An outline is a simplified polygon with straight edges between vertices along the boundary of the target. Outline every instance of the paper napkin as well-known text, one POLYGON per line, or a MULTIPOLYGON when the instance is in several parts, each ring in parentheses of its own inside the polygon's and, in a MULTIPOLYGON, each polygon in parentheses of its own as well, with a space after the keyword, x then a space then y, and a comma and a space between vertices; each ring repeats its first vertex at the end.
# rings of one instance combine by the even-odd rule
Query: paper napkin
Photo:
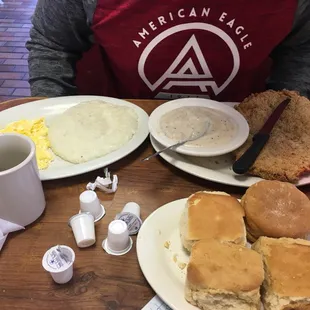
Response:
POLYGON ((17 230, 25 229, 24 227, 14 223, 7 221, 3 219, 0 219, 0 252, 5 242, 7 237, 10 232, 19 231, 17 230))
POLYGON ((141 309, 144 310, 173 310, 169 307, 156 295, 141 309))

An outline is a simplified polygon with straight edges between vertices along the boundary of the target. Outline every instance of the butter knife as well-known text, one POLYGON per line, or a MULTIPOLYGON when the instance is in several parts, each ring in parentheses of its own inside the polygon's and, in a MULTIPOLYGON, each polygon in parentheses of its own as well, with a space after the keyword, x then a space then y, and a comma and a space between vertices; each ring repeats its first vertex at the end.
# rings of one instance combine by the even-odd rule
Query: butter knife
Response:
POLYGON ((290 98, 287 98, 277 106, 277 107, 272 113, 259 132, 254 135, 252 140, 252 144, 238 160, 234 163, 232 167, 233 171, 237 174, 245 174, 250 168, 254 163, 256 159, 270 138, 270 134, 274 126, 291 100, 290 98))

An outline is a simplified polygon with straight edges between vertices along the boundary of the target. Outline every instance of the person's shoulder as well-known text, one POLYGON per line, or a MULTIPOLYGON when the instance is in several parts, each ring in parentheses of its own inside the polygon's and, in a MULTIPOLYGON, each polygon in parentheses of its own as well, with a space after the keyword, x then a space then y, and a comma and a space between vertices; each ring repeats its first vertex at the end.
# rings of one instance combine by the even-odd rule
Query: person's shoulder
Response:
POLYGON ((310 11, 310 1, 308 0, 298 0, 297 7, 295 15, 295 19, 293 28, 297 27, 306 22, 309 21, 310 11))

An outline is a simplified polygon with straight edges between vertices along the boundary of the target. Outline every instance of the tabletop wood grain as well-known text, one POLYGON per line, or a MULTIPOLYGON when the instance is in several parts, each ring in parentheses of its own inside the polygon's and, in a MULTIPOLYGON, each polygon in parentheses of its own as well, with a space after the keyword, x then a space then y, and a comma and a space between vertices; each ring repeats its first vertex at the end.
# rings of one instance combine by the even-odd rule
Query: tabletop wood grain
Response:
MULTIPOLYGON (((135 245, 129 253, 123 256, 110 256, 103 251, 101 245, 106 236, 108 224, 128 201, 134 201, 140 204, 142 220, 163 204, 177 199, 187 197, 194 192, 200 190, 219 190, 228 192, 238 198, 244 193, 244 189, 213 183, 193 177, 174 168, 159 158, 155 158, 149 162, 142 163, 140 160, 153 151, 148 138, 138 149, 126 158, 110 166, 111 172, 119 176, 119 188, 115 194, 105 194, 97 192, 106 209, 106 216, 96 224, 96 233, 97 241, 94 246, 84 249, 80 249, 76 246, 72 232, 67 223, 68 219, 78 212, 79 206, 78 202, 79 194, 84 190, 87 183, 94 180, 98 175, 102 175, 102 170, 66 179, 44 182, 44 188, 47 201, 47 205, 44 214, 24 231, 10 234, 0 255, 0 309, 38 309, 42 310, 75 309, 139 310, 155 295, 140 270, 137 258, 135 245), (73 248, 76 254, 76 260, 74 266, 74 277, 69 283, 62 285, 55 284, 48 273, 43 270, 41 263, 43 255, 47 249, 56 244, 64 244, 73 248)), ((162 102, 151 100, 128 100, 142 107, 149 114, 162 102)), ((26 98, 0 104, 0 111, 9 107, 35 100, 35 98, 26 98)), ((305 192, 309 195, 309 187, 305 187, 305 192)))

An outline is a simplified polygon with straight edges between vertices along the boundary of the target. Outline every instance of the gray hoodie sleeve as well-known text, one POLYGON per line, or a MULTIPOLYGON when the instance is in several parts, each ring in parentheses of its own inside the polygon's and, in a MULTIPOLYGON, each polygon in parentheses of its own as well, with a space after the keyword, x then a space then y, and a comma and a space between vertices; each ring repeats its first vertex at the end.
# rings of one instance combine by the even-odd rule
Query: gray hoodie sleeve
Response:
MULTIPOLYGON (((31 91, 33 96, 45 96, 49 97, 76 94, 76 88, 74 83, 75 77, 75 68, 77 60, 81 57, 82 53, 90 48, 91 44, 90 40, 91 32, 82 0, 39 0, 34 14, 32 18, 33 27, 30 32, 30 39, 26 45, 29 51, 29 67, 31 91)), ((96 1, 88 0, 88 2, 94 2, 94 8, 96 5, 96 1)))
POLYGON ((276 90, 281 90, 285 88, 291 90, 296 90, 300 92, 300 94, 310 98, 310 3, 308 0, 300 1, 296 14, 295 22, 291 33, 287 37, 274 51, 271 56, 273 60, 273 66, 271 75, 268 81, 268 88, 276 90))

